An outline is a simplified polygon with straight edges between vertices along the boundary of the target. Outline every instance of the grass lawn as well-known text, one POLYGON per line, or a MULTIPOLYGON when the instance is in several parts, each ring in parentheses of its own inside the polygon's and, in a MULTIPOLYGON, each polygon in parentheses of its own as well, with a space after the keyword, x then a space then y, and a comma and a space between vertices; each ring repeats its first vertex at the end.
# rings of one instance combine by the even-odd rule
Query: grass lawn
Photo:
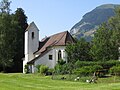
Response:
POLYGON ((114 78, 110 78, 98 79, 98 83, 97 84, 80 82, 65 81, 63 80, 52 80, 50 76, 42 76, 31 74, 26 74, 28 75, 22 74, 2 74, 1 72, 0 77, 0 90, 120 90, 120 80, 119 82, 120 78, 116 83, 112 82, 114 81, 114 78))

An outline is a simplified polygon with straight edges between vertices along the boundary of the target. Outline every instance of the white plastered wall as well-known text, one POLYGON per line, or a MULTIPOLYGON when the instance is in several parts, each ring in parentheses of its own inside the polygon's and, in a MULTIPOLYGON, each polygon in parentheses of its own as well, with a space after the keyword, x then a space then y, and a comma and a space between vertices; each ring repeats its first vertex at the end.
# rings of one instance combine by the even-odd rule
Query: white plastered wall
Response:
POLYGON ((61 53, 62 59, 66 61, 67 62, 65 50, 65 46, 55 46, 51 48, 51 50, 41 57, 37 59, 34 63, 34 69, 35 73, 37 69, 36 70, 35 66, 40 65, 45 65, 49 67, 50 68, 54 68, 58 61, 58 51, 61 50, 61 53), (52 55, 53 59, 52 57, 52 60, 49 60, 49 55, 52 55))
POLYGON ((23 62, 23 73, 25 73, 24 69, 26 64, 27 64, 27 62, 32 60, 33 58, 34 60, 34 56, 33 53, 38 50, 39 44, 39 31, 35 24, 32 22, 29 27, 28 29, 25 33, 25 52, 24 50, 25 56, 25 60, 23 62), (32 37, 32 33, 34 33, 34 38, 32 37))

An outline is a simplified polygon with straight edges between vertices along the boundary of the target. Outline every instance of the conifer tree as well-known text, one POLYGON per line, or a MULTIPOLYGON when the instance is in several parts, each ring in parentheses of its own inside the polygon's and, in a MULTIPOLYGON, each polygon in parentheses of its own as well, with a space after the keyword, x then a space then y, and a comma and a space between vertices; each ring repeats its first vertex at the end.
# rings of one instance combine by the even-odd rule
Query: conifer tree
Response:
POLYGON ((21 8, 17 8, 17 10, 16 10, 14 15, 13 13, 13 20, 17 22, 18 22, 17 30, 16 34, 17 32, 17 38, 16 36, 17 40, 16 45, 17 47, 15 51, 17 52, 15 56, 14 57, 14 64, 13 69, 16 69, 13 71, 19 72, 17 71, 21 72, 23 70, 22 67, 23 66, 22 63, 23 63, 22 59, 24 56, 24 33, 28 25, 27 22, 27 16, 25 14, 23 9, 21 8))

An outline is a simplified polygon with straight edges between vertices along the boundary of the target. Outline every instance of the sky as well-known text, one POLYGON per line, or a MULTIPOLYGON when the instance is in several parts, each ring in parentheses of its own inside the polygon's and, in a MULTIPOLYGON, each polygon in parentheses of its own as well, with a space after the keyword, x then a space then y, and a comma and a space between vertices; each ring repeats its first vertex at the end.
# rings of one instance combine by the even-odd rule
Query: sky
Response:
POLYGON ((71 28, 78 22, 82 19, 82 16, 88 12, 89 12, 98 6, 102 5, 103 4, 120 4, 120 0, 10 0, 12 1, 11 6, 12 11, 10 12, 14 13, 17 8, 22 8, 25 12, 25 13, 28 18, 28 22, 29 24, 33 21, 37 26, 40 31, 40 39, 44 38, 45 36, 49 36, 54 34, 57 33, 65 31, 70 31, 71 28))

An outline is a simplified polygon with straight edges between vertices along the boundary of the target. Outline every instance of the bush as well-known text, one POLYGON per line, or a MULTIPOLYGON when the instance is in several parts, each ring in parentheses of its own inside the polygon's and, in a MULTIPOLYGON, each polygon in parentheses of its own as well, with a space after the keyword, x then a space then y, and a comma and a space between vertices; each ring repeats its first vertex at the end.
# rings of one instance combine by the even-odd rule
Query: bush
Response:
POLYGON ((41 65, 40 68, 40 74, 46 74, 49 68, 47 66, 43 65, 41 65))
POLYGON ((100 61, 100 60, 96 62, 90 61, 80 61, 78 60, 75 64, 75 68, 78 68, 86 66, 90 66, 99 65, 103 67, 105 69, 109 69, 114 66, 116 65, 120 65, 120 61, 116 60, 111 60, 103 62, 100 61))
POLYGON ((93 67, 93 71, 97 77, 104 77, 104 76, 107 72, 107 70, 105 69, 103 69, 103 67, 99 65, 94 65, 93 67))
POLYGON ((85 66, 89 66, 92 65, 90 66, 96 65, 96 62, 86 61, 80 61, 78 60, 75 64, 75 68, 79 68, 85 66))
POLYGON ((48 75, 52 75, 54 71, 54 69, 47 69, 49 70, 45 73, 46 77, 48 75))
POLYGON ((114 67, 110 68, 110 72, 112 75, 116 75, 120 76, 120 66, 112 66, 114 67))
POLYGON ((95 66, 89 65, 91 66, 84 66, 73 70, 73 73, 81 76, 88 76, 93 74, 93 73, 103 69, 102 66, 98 65, 93 65, 95 66))
POLYGON ((26 74, 29 73, 29 68, 27 63, 24 68, 24 70, 26 74))
POLYGON ((40 73, 40 69, 41 65, 37 65, 35 66, 37 69, 37 73, 40 73))
POLYGON ((110 61, 103 62, 99 62, 99 66, 100 65, 105 69, 109 69, 114 66, 116 65, 120 65, 120 61, 116 60, 108 60, 110 61))
POLYGON ((60 59, 59 61, 58 59, 58 64, 63 65, 67 62, 62 59, 60 59))
POLYGON ((69 65, 67 64, 62 65, 58 64, 55 66, 55 73, 60 74, 68 74, 69 70, 69 65))
POLYGON ((81 76, 86 76, 91 75, 93 70, 92 71, 92 66, 86 66, 73 70, 73 73, 78 75, 81 76))
POLYGON ((95 72, 103 69, 103 67, 99 65, 95 65, 92 67, 92 71, 95 72))

